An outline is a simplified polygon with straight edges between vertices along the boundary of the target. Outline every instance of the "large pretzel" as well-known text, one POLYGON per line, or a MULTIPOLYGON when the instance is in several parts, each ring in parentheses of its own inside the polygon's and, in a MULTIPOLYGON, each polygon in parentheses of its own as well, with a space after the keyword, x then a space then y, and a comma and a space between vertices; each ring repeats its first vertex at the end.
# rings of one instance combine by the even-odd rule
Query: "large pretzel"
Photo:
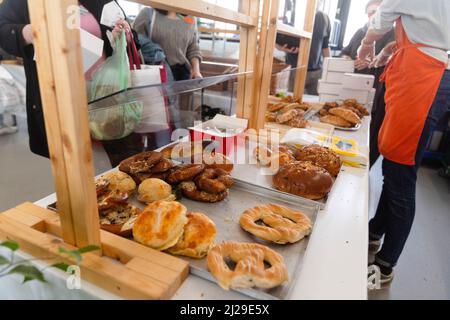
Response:
POLYGON ((231 242, 227 242, 216 246, 208 252, 208 267, 213 276, 217 279, 219 284, 223 289, 228 290, 231 288, 249 288, 254 287, 268 289, 281 285, 287 282, 289 277, 287 269, 282 256, 271 249, 265 246, 258 244, 231 242), (225 262, 224 258, 228 258, 237 264, 235 269, 231 270, 225 262), (265 267, 265 262, 270 265, 269 269, 265 267))
POLYGON ((261 239, 279 244, 294 243, 299 241, 310 234, 312 230, 311 220, 301 212, 297 211, 281 206, 274 204, 265 204, 245 211, 240 218, 240 224, 243 229, 261 239), (262 221, 264 225, 257 224, 258 221, 262 221))

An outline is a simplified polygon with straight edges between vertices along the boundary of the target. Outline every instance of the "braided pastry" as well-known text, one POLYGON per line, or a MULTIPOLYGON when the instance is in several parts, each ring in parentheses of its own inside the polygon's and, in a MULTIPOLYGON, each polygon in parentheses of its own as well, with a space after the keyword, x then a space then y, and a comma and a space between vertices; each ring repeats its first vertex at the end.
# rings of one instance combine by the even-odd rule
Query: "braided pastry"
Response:
POLYGON ((254 287, 268 289, 279 286, 287 282, 289 278, 287 269, 283 257, 273 250, 265 246, 258 244, 231 242, 227 242, 216 246, 209 251, 207 260, 208 264, 208 268, 213 276, 217 279, 219 284, 223 289, 228 290, 231 288, 250 288, 254 287), (235 269, 231 270, 225 262, 224 258, 228 258, 236 263, 235 269), (269 269, 265 267, 265 262, 270 265, 269 269))
POLYGON ((281 206, 274 204, 267 204, 246 210, 242 215, 240 219, 240 224, 243 229, 261 239, 279 244, 294 243, 299 241, 310 234, 312 230, 311 220, 301 212, 297 211, 281 206), (260 225, 255 222, 261 221, 266 225, 260 225))

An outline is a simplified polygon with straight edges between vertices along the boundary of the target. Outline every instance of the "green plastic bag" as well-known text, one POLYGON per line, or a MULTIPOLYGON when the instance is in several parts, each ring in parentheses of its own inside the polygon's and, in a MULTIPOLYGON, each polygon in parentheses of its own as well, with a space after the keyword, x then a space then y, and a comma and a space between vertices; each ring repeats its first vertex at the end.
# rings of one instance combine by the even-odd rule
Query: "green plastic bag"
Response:
MULTIPOLYGON (((143 108, 143 104, 138 102, 130 103, 114 106, 105 109, 89 111, 89 122, 91 134, 94 139, 102 141, 114 140, 123 138, 131 134, 135 129, 141 120, 143 108)), ((122 32, 116 41, 116 47, 111 57, 109 57, 95 74, 89 86, 88 95, 89 93, 89 101, 93 101, 104 97, 128 88, 130 83, 130 67, 127 52, 127 45, 125 31, 122 32)))

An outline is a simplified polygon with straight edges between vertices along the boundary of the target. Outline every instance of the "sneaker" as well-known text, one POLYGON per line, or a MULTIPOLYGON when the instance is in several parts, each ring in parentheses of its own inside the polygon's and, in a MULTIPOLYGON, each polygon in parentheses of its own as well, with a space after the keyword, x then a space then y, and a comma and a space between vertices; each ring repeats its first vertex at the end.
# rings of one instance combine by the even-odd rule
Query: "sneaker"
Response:
POLYGON ((16 126, 4 126, 6 127, 1 127, 0 130, 0 135, 3 135, 17 133, 18 131, 18 127, 16 126))
POLYGON ((393 270, 390 274, 383 274, 380 269, 380 267, 374 264, 373 264, 368 267, 368 289, 371 290, 377 290, 384 289, 389 286, 392 282, 394 278, 394 274, 393 270))
POLYGON ((369 253, 370 253, 374 254, 378 252, 381 246, 381 240, 369 240, 369 253))

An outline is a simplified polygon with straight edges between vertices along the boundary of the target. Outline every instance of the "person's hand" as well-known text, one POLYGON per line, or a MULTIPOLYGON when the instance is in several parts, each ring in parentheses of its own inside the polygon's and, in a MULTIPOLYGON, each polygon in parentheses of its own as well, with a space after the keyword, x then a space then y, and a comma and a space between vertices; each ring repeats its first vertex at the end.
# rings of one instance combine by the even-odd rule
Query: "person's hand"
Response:
POLYGON ((359 71, 363 70, 369 67, 370 63, 370 61, 364 60, 356 59, 355 64, 355 69, 359 71))
POLYGON ((375 55, 375 43, 367 43, 365 38, 364 38, 361 43, 361 45, 358 50, 358 56, 359 60, 366 60, 371 61, 374 59, 375 55))
POLYGON ((125 30, 125 34, 127 35, 127 41, 130 42, 131 40, 131 28, 128 22, 122 19, 118 21, 117 21, 115 26, 112 32, 113 38, 115 40, 117 39, 120 34, 122 30, 125 30))
POLYGON ((22 31, 22 35, 24 39, 26 44, 29 45, 29 44, 33 44, 34 40, 31 24, 29 24, 25 26, 22 31))
POLYGON ((192 71, 191 75, 191 79, 202 79, 203 77, 200 71, 192 71))
POLYGON ((396 47, 396 42, 391 42, 393 43, 388 44, 375 58, 371 63, 369 67, 372 68, 378 68, 386 65, 394 52, 396 47))
POLYGON ((291 54, 297 54, 299 53, 299 49, 300 48, 296 47, 289 48, 287 44, 284 44, 286 45, 280 47, 279 49, 284 52, 291 54))

